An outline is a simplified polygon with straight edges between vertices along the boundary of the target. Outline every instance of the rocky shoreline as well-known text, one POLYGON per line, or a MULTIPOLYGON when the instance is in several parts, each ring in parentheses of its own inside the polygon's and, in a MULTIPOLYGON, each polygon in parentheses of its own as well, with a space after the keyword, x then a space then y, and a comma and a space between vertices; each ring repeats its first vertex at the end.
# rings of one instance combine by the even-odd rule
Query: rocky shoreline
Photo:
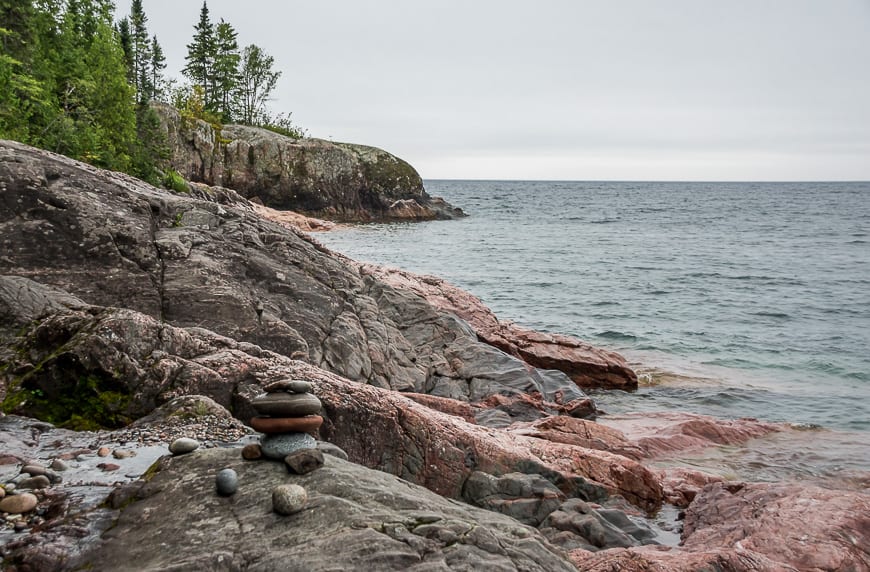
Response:
POLYGON ((6 514, 0 539, 5 570, 327 569, 682 570, 870 570, 870 496, 863 490, 837 490, 797 483, 744 483, 662 462, 692 450, 743 445, 789 430, 782 425, 681 414, 602 416, 583 387, 636 388, 637 378, 621 357, 568 337, 537 334, 498 320, 478 299, 438 279, 355 263, 315 243, 284 213, 266 210, 227 188, 199 186, 179 195, 13 142, 0 142, 0 396, 6 416, 0 419, 1 489, 29 509, 6 514), (304 381, 322 407, 316 445, 326 453, 323 466, 303 475, 289 472, 279 460, 248 462, 241 451, 260 437, 249 427, 265 390, 304 381), (307 508, 287 514, 270 513, 272 489, 287 484, 307 489, 307 508), (227 495, 215 490, 215 478, 224 468, 234 471, 239 489, 227 495), (170 456, 169 445, 184 436, 204 445, 188 455, 170 456), (37 465, 50 472, 43 479, 22 469, 37 465))

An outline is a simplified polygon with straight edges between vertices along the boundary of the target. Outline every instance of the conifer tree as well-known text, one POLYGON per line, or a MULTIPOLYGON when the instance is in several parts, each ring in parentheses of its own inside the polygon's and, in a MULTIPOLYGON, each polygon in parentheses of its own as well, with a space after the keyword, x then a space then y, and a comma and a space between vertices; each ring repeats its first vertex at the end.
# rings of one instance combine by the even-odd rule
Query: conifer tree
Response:
POLYGON ((202 86, 205 100, 207 103, 213 100, 212 80, 215 49, 215 31, 210 19, 207 3, 204 1, 201 9, 199 22, 194 27, 195 31, 192 42, 187 45, 188 53, 186 59, 186 65, 182 72, 193 84, 202 86))
POLYGON ((215 49, 212 72, 213 97, 209 107, 222 116, 224 122, 230 122, 233 118, 233 94, 238 83, 239 65, 240 57, 236 31, 230 24, 221 19, 215 30, 215 49))
POLYGON ((147 102, 153 95, 153 86, 151 82, 152 76, 150 71, 151 61, 151 42, 147 28, 147 17, 144 12, 141 0, 132 0, 130 19, 130 35, 132 47, 134 87, 136 91, 136 100, 141 103, 147 102))
POLYGON ((166 80, 163 73, 167 66, 165 56, 156 35, 153 35, 151 45, 151 60, 150 65, 152 93, 152 99, 164 100, 167 95, 166 80))

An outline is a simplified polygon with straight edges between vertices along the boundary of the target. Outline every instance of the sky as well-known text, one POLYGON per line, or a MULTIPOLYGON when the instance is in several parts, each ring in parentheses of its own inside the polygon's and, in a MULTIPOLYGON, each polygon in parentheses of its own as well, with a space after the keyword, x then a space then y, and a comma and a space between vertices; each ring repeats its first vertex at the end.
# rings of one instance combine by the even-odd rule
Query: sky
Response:
MULTIPOLYGON (((226 19, 238 31, 240 45, 256 44, 274 57, 282 75, 270 106, 276 112, 286 112, 313 137, 377 146, 407 160, 427 179, 655 180, 870 180, 870 0, 464 0, 304 0, 208 0, 212 20, 226 19)), ((178 78, 202 2, 198 0, 143 0, 150 32, 156 34, 167 55, 167 74, 178 78)), ((117 0, 119 15, 129 13, 129 0, 117 0)))

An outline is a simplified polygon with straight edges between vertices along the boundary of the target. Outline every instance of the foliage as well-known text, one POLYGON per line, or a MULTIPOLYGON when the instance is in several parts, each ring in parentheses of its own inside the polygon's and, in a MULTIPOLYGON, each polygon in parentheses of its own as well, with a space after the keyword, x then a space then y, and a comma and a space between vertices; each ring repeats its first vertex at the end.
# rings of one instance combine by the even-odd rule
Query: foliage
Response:
POLYGON ((182 72, 193 84, 201 87, 203 92, 203 102, 210 102, 212 98, 212 71, 216 46, 213 25, 210 19, 207 3, 204 1, 201 9, 199 22, 194 27, 195 32, 191 43, 187 45, 188 53, 186 60, 186 65, 182 72))
POLYGON ((189 193, 190 191, 188 183, 185 180, 177 171, 171 169, 167 169, 164 174, 162 181, 162 186, 167 189, 177 192, 184 193, 189 193))
POLYGON ((292 113, 284 114, 282 113, 275 116, 266 116, 265 121, 258 126, 273 132, 295 139, 301 139, 307 137, 307 130, 293 124, 291 119, 292 113))
POLYGON ((249 45, 243 50, 237 95, 239 102, 240 121, 245 124, 252 125, 263 121, 265 112, 265 105, 280 78, 281 72, 272 70, 274 63, 274 58, 255 45, 249 45))

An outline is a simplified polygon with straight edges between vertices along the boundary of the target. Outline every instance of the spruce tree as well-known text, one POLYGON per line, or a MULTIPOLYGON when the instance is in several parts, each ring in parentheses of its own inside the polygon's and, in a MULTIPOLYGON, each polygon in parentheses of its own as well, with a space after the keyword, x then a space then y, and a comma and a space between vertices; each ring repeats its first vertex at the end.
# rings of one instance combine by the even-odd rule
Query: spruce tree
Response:
POLYGON ((210 108, 220 114, 224 122, 230 122, 233 118, 233 94, 238 83, 239 65, 240 57, 236 30, 229 24, 222 19, 216 26, 214 63, 212 70, 213 97, 210 108))
POLYGON ((144 103, 150 100, 153 95, 153 88, 150 71, 151 59, 151 42, 147 28, 147 17, 144 12, 141 0, 132 0, 130 19, 130 32, 133 56, 134 84, 137 102, 144 103))
POLYGON ((166 90, 167 81, 163 75, 163 72, 167 66, 165 56, 156 35, 153 35, 151 45, 151 60, 150 65, 152 93, 152 99, 165 100, 167 95, 166 90))
POLYGON ((215 31, 210 19, 207 3, 204 1, 201 9, 199 22, 194 27, 195 31, 192 42, 187 45, 188 53, 186 57, 186 65, 181 72, 195 85, 202 86, 204 99, 207 104, 213 100, 213 91, 211 82, 213 77, 213 68, 215 49, 215 31))

